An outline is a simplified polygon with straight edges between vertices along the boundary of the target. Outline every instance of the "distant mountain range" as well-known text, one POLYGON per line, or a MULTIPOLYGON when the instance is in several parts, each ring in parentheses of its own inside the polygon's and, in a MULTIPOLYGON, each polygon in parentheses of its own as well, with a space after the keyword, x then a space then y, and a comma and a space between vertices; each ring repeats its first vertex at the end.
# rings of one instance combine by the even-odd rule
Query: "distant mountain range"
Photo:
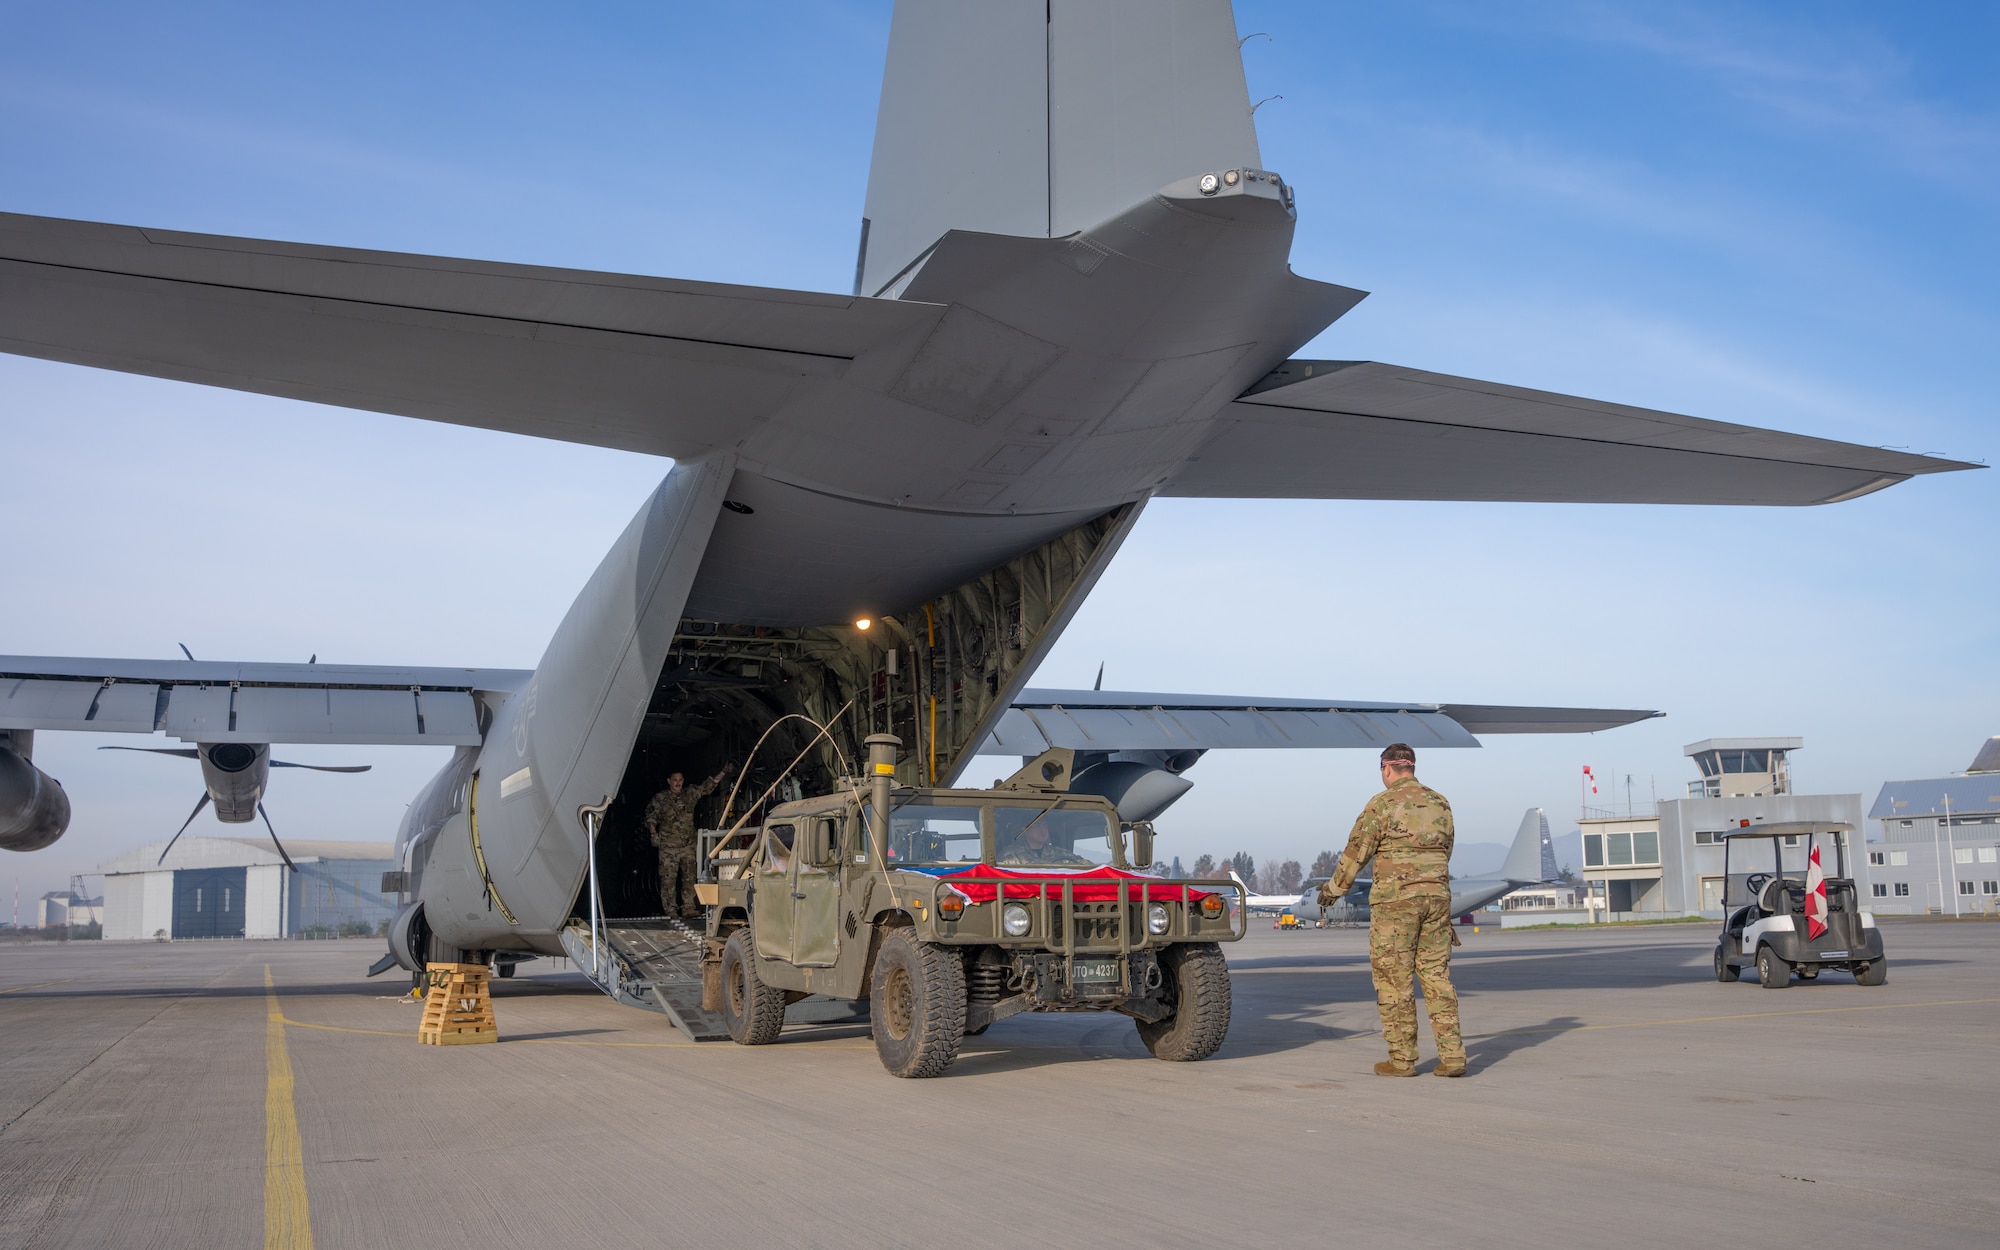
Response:
MULTIPOLYGON (((1476 842, 1456 844, 1450 866, 1453 876, 1464 877, 1496 875, 1504 863, 1510 848, 1508 844, 1493 842, 1476 842)), ((1581 867, 1581 832, 1573 831, 1568 833, 1552 833, 1552 843, 1558 868, 1566 866, 1574 870, 1581 867)))

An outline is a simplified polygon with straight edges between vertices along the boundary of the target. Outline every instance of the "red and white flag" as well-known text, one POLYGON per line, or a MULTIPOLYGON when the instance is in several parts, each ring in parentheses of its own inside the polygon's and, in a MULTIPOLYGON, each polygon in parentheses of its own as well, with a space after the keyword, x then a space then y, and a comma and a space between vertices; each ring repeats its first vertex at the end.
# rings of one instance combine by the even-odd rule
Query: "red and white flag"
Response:
POLYGON ((1588 780, 1589 786, 1589 792, 1594 795, 1598 793, 1597 785, 1590 765, 1584 765, 1582 769, 1583 776, 1588 780))
POLYGON ((1828 930, 1826 919, 1828 912, 1827 895, 1819 848, 1816 846, 1811 850, 1806 878, 1806 897, 1805 904, 1808 940, 1815 939, 1828 930))

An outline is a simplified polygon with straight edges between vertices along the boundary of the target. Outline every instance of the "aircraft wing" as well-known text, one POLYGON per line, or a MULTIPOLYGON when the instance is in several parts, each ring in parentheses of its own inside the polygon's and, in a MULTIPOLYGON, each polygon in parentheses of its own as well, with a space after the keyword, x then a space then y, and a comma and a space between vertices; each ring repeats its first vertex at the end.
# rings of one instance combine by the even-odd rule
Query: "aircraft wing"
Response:
POLYGON ((476 692, 512 692, 525 688, 533 673, 518 670, 97 659, 0 656, 0 729, 145 733, 161 732, 186 742, 309 743, 476 746, 482 739, 476 692))
POLYGON ((981 753, 1033 756, 1053 747, 1098 751, 1177 751, 1240 748, 1378 747, 1401 741, 1416 747, 1477 747, 1476 733, 1595 732, 1663 715, 1658 711, 1285 699, 1104 691, 1027 689, 1017 698, 980 749, 981 753))
POLYGON ((682 458, 738 443, 747 428, 823 381, 840 378, 863 351, 927 332, 944 312, 934 305, 204 235, 0 213, 0 351, 341 406, 682 458))
POLYGON ((1372 362, 1292 360, 1229 405, 1217 430, 1160 493, 1174 496, 1773 505, 1829 504, 1871 492, 1920 474, 1976 467, 1966 463, 1743 426, 1372 362))

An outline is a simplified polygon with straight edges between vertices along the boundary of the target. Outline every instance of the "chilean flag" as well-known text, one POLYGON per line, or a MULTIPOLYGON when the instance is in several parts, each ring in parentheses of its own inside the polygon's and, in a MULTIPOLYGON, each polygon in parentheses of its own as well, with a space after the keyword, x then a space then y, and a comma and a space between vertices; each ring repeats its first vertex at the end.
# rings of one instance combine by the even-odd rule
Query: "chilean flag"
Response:
POLYGON ((1806 878, 1806 897, 1805 904, 1808 940, 1815 939, 1828 930, 1826 919, 1828 912, 1827 895, 1819 848, 1815 845, 1810 854, 1806 878))

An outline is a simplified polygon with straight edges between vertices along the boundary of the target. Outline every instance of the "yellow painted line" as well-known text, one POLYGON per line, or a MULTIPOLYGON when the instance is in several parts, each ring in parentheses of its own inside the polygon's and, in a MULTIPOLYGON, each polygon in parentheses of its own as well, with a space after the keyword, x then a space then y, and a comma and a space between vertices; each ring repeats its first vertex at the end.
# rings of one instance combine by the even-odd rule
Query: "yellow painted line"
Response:
POLYGON ((1474 1038, 1486 1038, 1533 1034, 1655 1027, 1699 1023, 1795 1016, 1966 1005, 1983 1005, 2000 1003, 2000 997, 1962 1000, 1943 1000, 1913 1003, 1893 1003, 1763 1012, 1616 1023, 1512 1030, 1465 1035, 1474 1038))
POLYGON ((54 981, 14 987, 4 990, 0 990, 0 994, 6 994, 31 990, 67 983, 74 979, 66 978, 54 981))
POLYGON ((312 1250, 313 1244, 303 1166, 302 1145, 294 1104, 294 1078, 286 1047, 283 1016, 268 963, 264 967, 264 982, 267 992, 266 1055, 267 1059, 266 1152, 264 1191, 265 1250, 312 1250))
MULTIPOLYGON (((704 1043, 690 1042, 611 1042, 586 1039, 542 1038, 503 1038, 504 1044, 536 1044, 607 1047, 612 1048, 683 1048, 707 1050, 724 1050, 729 1048, 715 1042, 704 1043)), ((280 1017, 281 1023, 290 1027, 354 1034, 403 1038, 412 1038, 416 1034, 406 1031, 376 1030, 308 1023, 280 1017)), ((872 1044, 816 1043, 817 1048, 873 1049, 872 1044)))

